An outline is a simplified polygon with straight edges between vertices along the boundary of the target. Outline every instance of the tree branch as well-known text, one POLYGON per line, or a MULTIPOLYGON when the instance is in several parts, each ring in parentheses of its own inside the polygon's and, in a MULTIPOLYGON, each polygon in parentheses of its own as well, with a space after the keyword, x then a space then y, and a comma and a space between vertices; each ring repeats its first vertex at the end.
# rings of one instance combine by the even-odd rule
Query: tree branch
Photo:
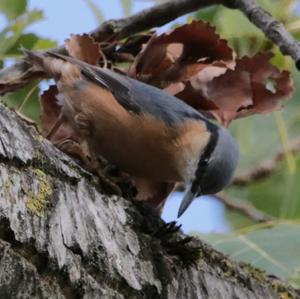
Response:
POLYGON ((240 200, 233 199, 223 194, 214 196, 221 202, 229 209, 237 212, 244 215, 254 221, 257 222, 263 223, 264 222, 268 222, 272 220, 272 217, 266 214, 261 211, 256 209, 253 205, 247 202, 240 200))
MULTIPOLYGON (((217 4, 222 4, 230 8, 235 8, 240 10, 248 17, 250 21, 263 31, 267 37, 271 39, 274 43, 278 45, 283 54, 291 56, 294 60, 298 69, 300 68, 300 47, 298 42, 294 40, 284 26, 273 18, 270 14, 265 11, 257 4, 255 0, 173 0, 142 11, 127 18, 106 21, 98 28, 90 32, 97 42, 109 39, 121 39, 133 34, 166 24, 176 18, 201 8, 217 4)), ((40 76, 23 60, 20 60, 13 65, 0 71, 0 95, 13 91, 22 87, 32 80, 40 76)), ((55 51, 65 52, 64 47, 58 47, 55 51)))
MULTIPOLYGON (((285 152, 286 151, 282 150, 273 157, 260 163, 258 166, 248 169, 237 174, 234 179, 232 184, 236 186, 246 186, 257 182, 267 178, 275 173, 274 172, 279 168, 278 167, 285 157, 285 152)), ((300 137, 294 139, 291 143, 289 150, 293 154, 298 154, 300 151, 300 137)))
POLYGON ((119 39, 156 27, 162 26, 183 15, 190 13, 202 8, 216 4, 222 4, 223 0, 173 0, 162 4, 151 7, 129 17, 116 20, 110 20, 105 22, 98 28, 92 31, 91 33, 96 40, 102 40, 110 37, 115 34, 119 39))
POLYGON ((232 8, 238 9, 246 15, 249 21, 255 25, 264 32, 264 34, 278 46, 282 54, 291 56, 295 62, 297 69, 300 70, 300 46, 299 42, 295 40, 292 36, 286 29, 282 23, 276 20, 273 16, 258 5, 256 0, 225 0, 224 3, 227 7, 232 8))
MULTIPOLYGON (((120 39, 136 33, 151 29, 151 28, 164 25, 180 16, 194 11, 202 7, 220 3, 220 0, 175 0, 158 5, 140 12, 127 18, 106 21, 101 26, 90 32, 97 42, 110 39, 120 39)), ((11 66, 0 71, 0 95, 3 95, 8 92, 16 90, 24 86, 40 75, 28 64, 22 59, 11 66)), ((61 46, 61 47, 51 50, 63 53, 65 52, 65 48, 61 46)))

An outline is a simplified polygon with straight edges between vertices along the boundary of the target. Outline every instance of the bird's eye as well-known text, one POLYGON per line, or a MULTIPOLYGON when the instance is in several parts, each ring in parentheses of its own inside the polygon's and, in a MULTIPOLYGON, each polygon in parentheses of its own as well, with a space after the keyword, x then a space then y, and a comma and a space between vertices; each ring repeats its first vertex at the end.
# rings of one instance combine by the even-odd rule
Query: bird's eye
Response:
POLYGON ((203 167, 207 166, 207 165, 209 161, 209 159, 205 158, 207 159, 200 160, 200 166, 203 167))

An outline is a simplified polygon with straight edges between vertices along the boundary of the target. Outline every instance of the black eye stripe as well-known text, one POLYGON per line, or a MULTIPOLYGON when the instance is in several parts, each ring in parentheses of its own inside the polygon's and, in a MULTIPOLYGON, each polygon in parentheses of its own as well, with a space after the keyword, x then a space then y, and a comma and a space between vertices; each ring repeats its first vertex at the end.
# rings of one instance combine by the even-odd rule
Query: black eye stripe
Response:
POLYGON ((199 161, 200 164, 202 161, 209 160, 210 157, 216 146, 218 138, 218 128, 215 126, 210 126, 209 130, 211 131, 211 135, 208 143, 199 161))
POLYGON ((209 160, 207 159, 201 160, 203 159, 201 159, 198 164, 198 168, 202 167, 200 168, 202 168, 206 166, 208 164, 209 160))
POLYGON ((212 127, 211 130, 211 135, 208 143, 198 163, 198 165, 196 173, 196 177, 198 176, 197 172, 200 167, 201 169, 201 165, 206 165, 208 162, 211 156, 211 155, 215 148, 217 143, 218 137, 218 128, 216 127, 212 127))
POLYGON ((205 168, 207 165, 211 156, 211 155, 215 148, 219 137, 218 131, 218 127, 217 126, 213 124, 209 124, 208 128, 211 133, 208 144, 205 148, 203 153, 200 158, 198 163, 195 175, 195 178, 192 184, 191 191, 194 192, 196 191, 200 183, 201 179, 205 173, 205 168))

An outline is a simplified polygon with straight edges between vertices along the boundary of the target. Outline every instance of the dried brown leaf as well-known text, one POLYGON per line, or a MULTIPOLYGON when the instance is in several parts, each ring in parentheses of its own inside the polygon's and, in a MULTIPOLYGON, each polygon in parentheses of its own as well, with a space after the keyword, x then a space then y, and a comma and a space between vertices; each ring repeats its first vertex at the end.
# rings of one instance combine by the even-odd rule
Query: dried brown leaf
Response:
POLYGON ((142 51, 140 52, 131 68, 130 72, 131 76, 144 80, 147 79, 150 83, 161 87, 165 87, 170 83, 175 83, 179 81, 186 81, 202 71, 207 67, 216 66, 224 69, 223 73, 227 68, 233 68, 235 64, 235 54, 231 48, 227 45, 227 41, 220 39, 219 35, 215 33, 215 28, 203 21, 195 21, 179 27, 172 31, 158 36, 153 36, 142 51))
POLYGON ((102 53, 101 48, 99 43, 95 42, 94 38, 91 36, 87 34, 82 34, 84 35, 72 35, 71 38, 66 40, 65 42, 65 46, 70 56, 71 56, 78 59, 93 65, 98 65, 99 60, 102 58, 102 53))
MULTIPOLYGON (((258 54, 252 57, 246 57, 237 60, 236 68, 233 70, 228 69, 225 73, 220 75, 220 70, 206 68, 207 74, 201 73, 191 78, 183 89, 175 95, 197 109, 207 111, 217 119, 223 125, 228 126, 233 119, 257 113, 265 114, 281 108, 283 99, 289 97, 293 90, 293 84, 289 72, 285 71, 281 72, 274 66, 270 62, 271 54, 258 54), (217 73, 217 77, 215 74, 210 74, 210 71, 217 73)), ((175 87, 172 90, 176 92, 175 87)))
POLYGON ((269 53, 265 54, 259 54, 252 57, 245 57, 239 61, 239 68, 243 69, 251 74, 251 84, 253 96, 253 105, 244 111, 240 111, 237 116, 238 117, 259 113, 265 114, 282 108, 282 100, 290 97, 293 91, 293 81, 290 72, 286 71, 281 71, 268 61, 274 56, 269 53))
POLYGON ((183 90, 177 94, 175 96, 179 98, 197 110, 211 111, 218 110, 218 106, 212 101, 208 99, 203 95, 202 90, 197 90, 188 82, 183 90))
POLYGON ((249 107, 253 102, 252 95, 251 82, 251 78, 250 73, 236 69, 235 71, 229 70, 222 76, 216 78, 208 83, 206 87, 205 98, 211 100, 219 109, 210 111, 215 117, 215 118, 225 126, 228 126, 232 120, 236 117, 237 112, 243 108, 249 107))
MULTIPOLYGON (((47 90, 40 96, 41 112, 40 116, 41 122, 41 134, 45 137, 47 137, 53 127, 57 122, 59 118, 61 111, 61 107, 58 102, 57 98, 58 92, 56 85, 51 85, 48 90, 47 90)), ((64 118, 63 122, 57 130, 51 136, 49 140, 53 143, 56 144, 68 139, 76 141, 80 140, 79 139, 78 134, 74 130, 69 122, 64 118)))

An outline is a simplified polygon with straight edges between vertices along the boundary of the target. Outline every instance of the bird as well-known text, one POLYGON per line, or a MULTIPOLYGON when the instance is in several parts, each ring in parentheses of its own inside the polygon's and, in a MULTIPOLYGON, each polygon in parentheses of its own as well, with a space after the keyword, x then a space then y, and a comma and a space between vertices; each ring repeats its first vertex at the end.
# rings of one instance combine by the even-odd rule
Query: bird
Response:
POLYGON ((239 160, 239 146, 228 129, 211 121, 201 113, 179 99, 153 86, 134 79, 128 76, 109 69, 92 65, 72 57, 51 51, 44 52, 32 51, 26 51, 27 60, 34 67, 56 81, 59 93, 57 97, 63 113, 80 133, 93 153, 101 155, 108 161, 130 175, 158 182, 175 183, 184 183, 186 190, 178 212, 178 218, 185 212, 195 198, 201 195, 214 194, 222 190, 231 182, 239 160))

